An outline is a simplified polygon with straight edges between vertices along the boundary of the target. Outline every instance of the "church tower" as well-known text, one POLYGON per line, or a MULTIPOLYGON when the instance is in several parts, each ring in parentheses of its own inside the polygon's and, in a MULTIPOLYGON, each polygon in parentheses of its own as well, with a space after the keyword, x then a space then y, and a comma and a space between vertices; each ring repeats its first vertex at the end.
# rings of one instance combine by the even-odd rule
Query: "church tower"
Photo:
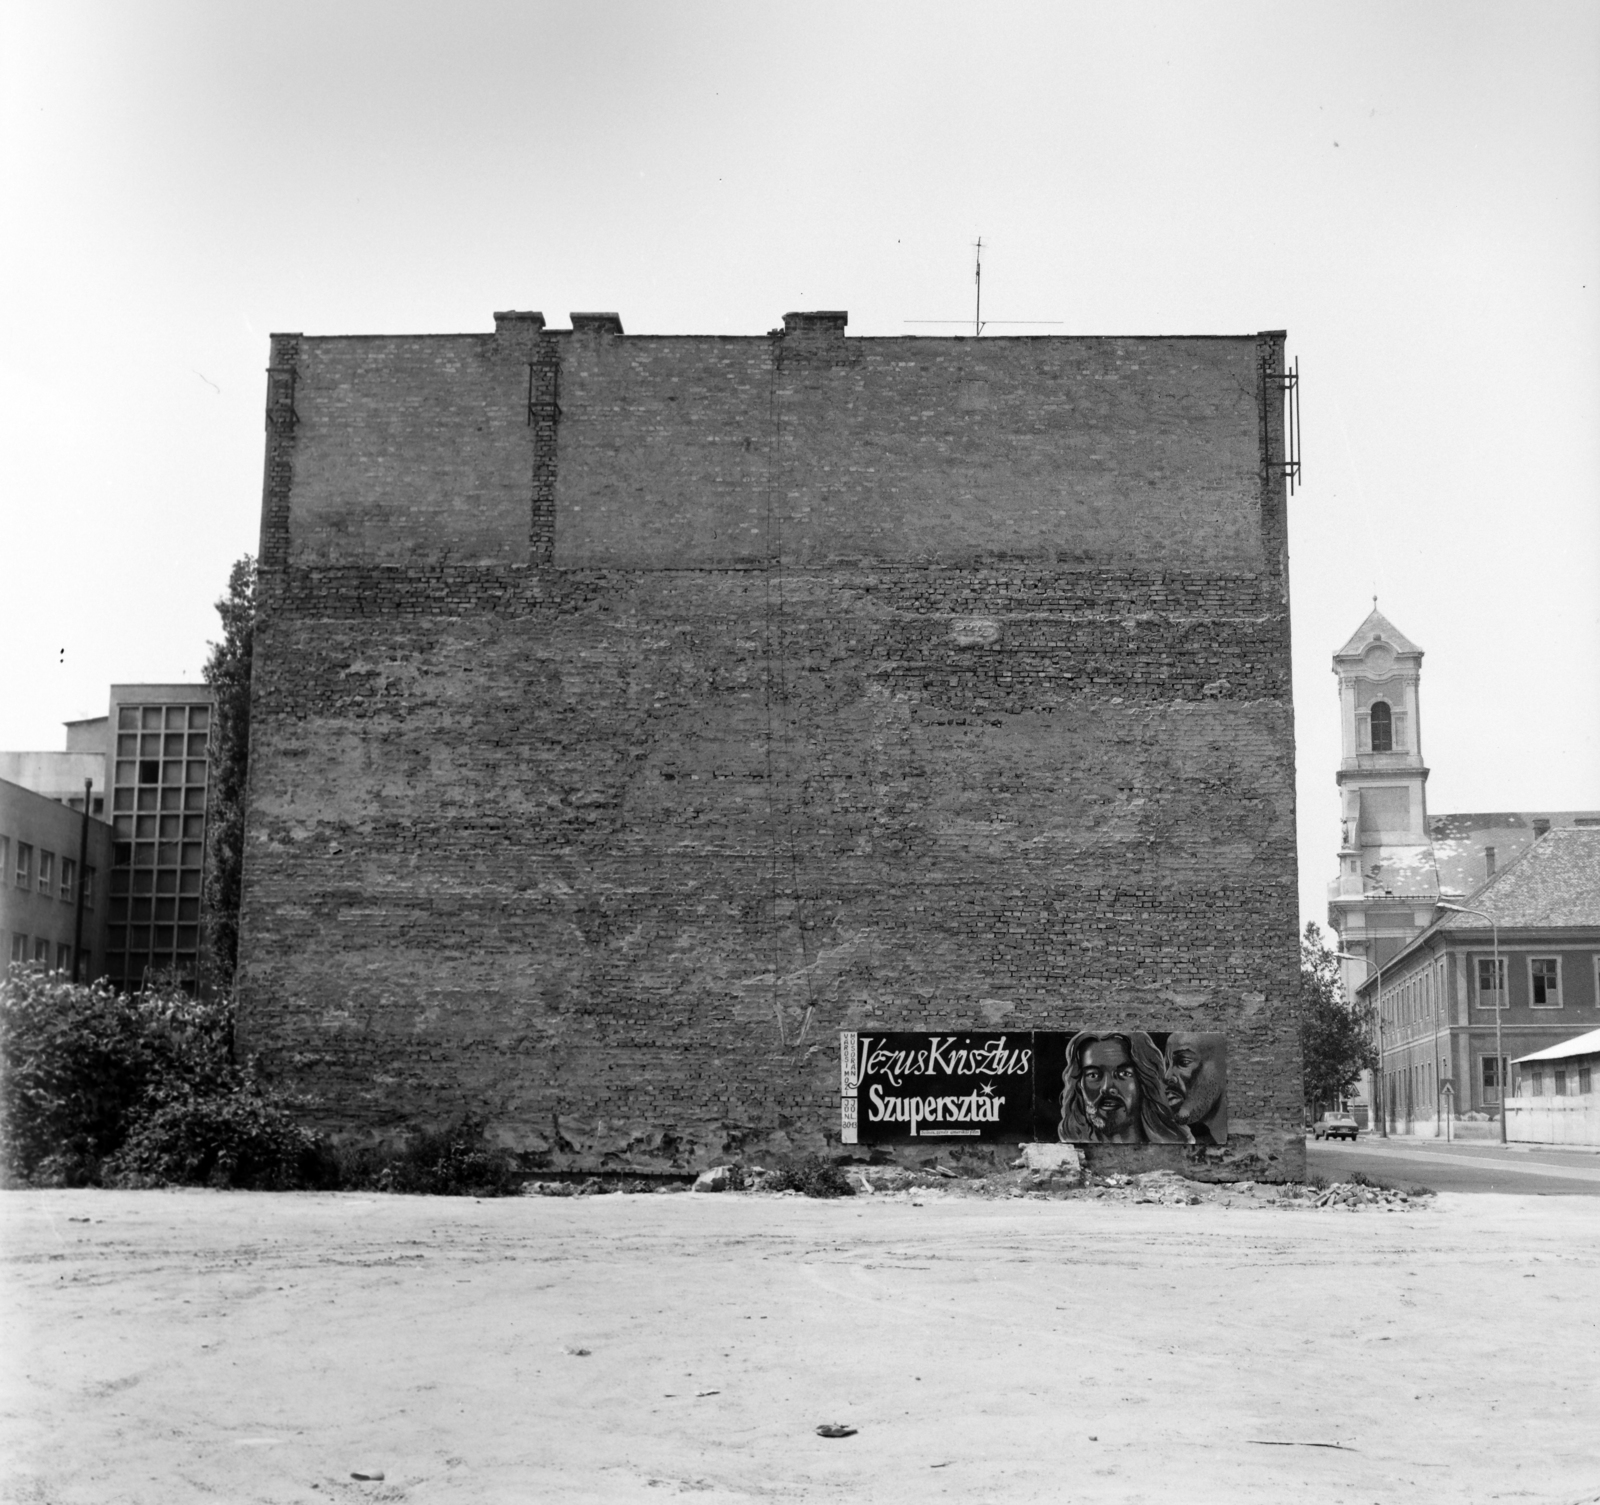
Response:
MULTIPOLYGON (((1342 758, 1337 778, 1341 796, 1341 831, 1338 878, 1329 886, 1329 922, 1343 950, 1381 967, 1434 919, 1440 890, 1424 795, 1428 772, 1422 758, 1418 687, 1423 653, 1375 608, 1333 659, 1341 703, 1342 758)), ((1345 963, 1347 988, 1365 981, 1372 968, 1345 963)))

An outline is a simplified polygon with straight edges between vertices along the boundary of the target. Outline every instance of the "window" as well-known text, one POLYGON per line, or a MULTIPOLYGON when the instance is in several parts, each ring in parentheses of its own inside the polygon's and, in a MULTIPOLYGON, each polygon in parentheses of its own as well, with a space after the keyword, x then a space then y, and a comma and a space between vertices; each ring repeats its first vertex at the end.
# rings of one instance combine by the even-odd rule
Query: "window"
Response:
POLYGON ((1543 1096, 1543 1077, 1542 1068, 1535 1067, 1529 1069, 1529 1096, 1538 1097, 1543 1096))
POLYGON ((34 947, 34 961, 48 965, 50 950, 50 941, 46 938, 35 938, 34 947))
POLYGON ((10 959, 14 963, 26 963, 28 952, 28 938, 25 934, 13 933, 11 943, 10 959))
MULTIPOLYGON (((10 837, 0 836, 0 881, 3 881, 4 874, 10 869, 10 837)), ((1600 959, 1597 959, 1597 977, 1600 977, 1600 959)))
POLYGON ((31 844, 18 841, 17 848, 15 875, 15 885, 20 888, 30 888, 32 883, 33 861, 33 849, 31 844))
POLYGON ((158 759, 142 759, 138 765, 138 783, 145 785, 153 785, 159 783, 160 777, 160 763, 158 759))
POLYGON ((1499 961, 1498 980, 1495 974, 1495 958, 1477 958, 1477 1005, 1481 1008, 1491 1008, 1504 1007, 1504 1000, 1506 977, 1506 959, 1502 957, 1499 961))
POLYGON ((1559 958, 1529 958, 1530 988, 1533 1007, 1558 1008, 1562 1006, 1560 994, 1559 958))
POLYGON ((1369 711, 1371 750, 1375 753, 1393 751, 1393 724, 1391 708, 1387 703, 1379 701, 1373 703, 1369 711))
POLYGON ((1557 1066, 1554 1070, 1554 1096, 1567 1096, 1567 1073, 1565 1069, 1557 1066))
POLYGON ((71 965, 71 948, 69 944, 59 943, 56 950, 56 970, 64 972, 70 971, 71 965))
POLYGON ((1592 1092, 1592 1069, 1588 1066, 1583 1066, 1578 1069, 1578 1085, 1577 1090, 1579 1094, 1586 1095, 1592 1092))
POLYGON ((41 849, 38 858, 38 891, 49 897, 53 893, 55 873, 53 853, 47 850, 41 849))
POLYGON ((73 902, 76 873, 76 861, 69 858, 63 858, 61 866, 60 897, 62 901, 69 903, 73 902))

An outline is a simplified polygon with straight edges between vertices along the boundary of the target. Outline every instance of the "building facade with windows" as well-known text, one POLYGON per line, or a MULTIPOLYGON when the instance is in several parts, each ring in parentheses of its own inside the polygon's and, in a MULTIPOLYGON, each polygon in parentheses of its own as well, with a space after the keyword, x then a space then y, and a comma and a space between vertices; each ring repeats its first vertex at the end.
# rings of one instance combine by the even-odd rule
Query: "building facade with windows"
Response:
MULTIPOLYGON (((1328 920, 1337 942, 1347 997, 1366 987, 1444 913, 1439 903, 1463 903, 1549 831, 1600 829, 1600 811, 1508 812, 1430 815, 1426 799, 1429 770, 1423 755, 1420 683, 1423 652, 1375 607, 1333 659, 1341 707, 1342 749, 1337 778, 1341 800, 1338 873, 1328 888, 1328 920)), ((1376 1123, 1370 1078, 1349 1106, 1363 1124, 1376 1123)), ((1467 1111, 1467 1097, 1455 1102, 1457 1112, 1467 1111)))
POLYGON ((193 986, 199 978, 202 959, 201 911, 205 860, 211 692, 205 685, 112 685, 106 758, 113 837, 105 948, 106 975, 119 987, 136 988, 151 980, 170 976, 193 986))
POLYGON ((1600 828, 1551 828, 1463 903, 1482 914, 1445 912, 1389 961, 1381 972, 1358 987, 1360 997, 1378 1004, 1382 1028, 1382 1092, 1390 1127, 1400 1133, 1444 1134, 1449 1118, 1498 1117, 1508 1063, 1543 1051, 1600 1024, 1600 828), (1500 1031, 1500 1050, 1496 1049, 1496 1015, 1500 1031))
MULTIPOLYGON (((200 977, 203 963, 201 914, 206 846, 211 692, 204 684, 134 684, 110 686, 108 715, 68 723, 65 751, 0 752, 0 774, 63 816, 83 808, 86 781, 95 823, 109 839, 95 867, 102 883, 92 915, 93 976, 107 976, 118 988, 137 988, 156 978, 176 978, 193 987, 200 977)), ((20 927, 8 955, 29 961, 44 960, 44 936, 20 927)))
POLYGON ((1512 1094, 1506 1104, 1508 1140, 1513 1142, 1578 1145, 1600 1147, 1600 1041, 1600 1026, 1573 1038, 1512 1061, 1512 1094))
POLYGON ((90 815, 85 834, 81 790, 78 810, 7 780, 0 779, 0 963, 35 963, 72 974, 76 944, 79 980, 90 981, 104 972, 105 877, 112 863, 111 832, 106 823, 90 815), (83 905, 81 924, 78 911, 80 888, 83 905))

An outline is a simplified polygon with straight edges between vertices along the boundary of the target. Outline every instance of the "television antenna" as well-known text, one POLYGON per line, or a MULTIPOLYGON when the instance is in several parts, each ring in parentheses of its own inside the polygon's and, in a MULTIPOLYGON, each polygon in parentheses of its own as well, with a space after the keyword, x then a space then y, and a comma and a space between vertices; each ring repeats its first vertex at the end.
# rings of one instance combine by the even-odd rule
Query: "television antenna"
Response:
MULTIPOLYGON (((988 323, 1012 325, 1061 325, 1066 321, 1056 320, 985 320, 981 313, 981 259, 983 243, 980 235, 974 246, 975 254, 975 308, 972 323, 974 337, 980 336, 988 323)), ((955 320, 945 319, 934 320, 920 319, 903 321, 909 324, 966 324, 966 319, 955 320)))

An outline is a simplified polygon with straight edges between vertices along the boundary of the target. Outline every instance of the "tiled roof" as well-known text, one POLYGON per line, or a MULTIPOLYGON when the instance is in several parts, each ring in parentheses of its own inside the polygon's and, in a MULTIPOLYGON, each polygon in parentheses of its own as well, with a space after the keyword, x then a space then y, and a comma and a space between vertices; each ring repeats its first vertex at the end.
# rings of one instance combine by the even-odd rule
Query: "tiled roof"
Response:
MULTIPOLYGON (((1553 829, 1532 844, 1472 896, 1473 907, 1486 913, 1501 927, 1554 928, 1600 926, 1600 827, 1553 829)), ((1445 914, 1436 925, 1439 930, 1482 930, 1486 921, 1473 914, 1445 914)))

